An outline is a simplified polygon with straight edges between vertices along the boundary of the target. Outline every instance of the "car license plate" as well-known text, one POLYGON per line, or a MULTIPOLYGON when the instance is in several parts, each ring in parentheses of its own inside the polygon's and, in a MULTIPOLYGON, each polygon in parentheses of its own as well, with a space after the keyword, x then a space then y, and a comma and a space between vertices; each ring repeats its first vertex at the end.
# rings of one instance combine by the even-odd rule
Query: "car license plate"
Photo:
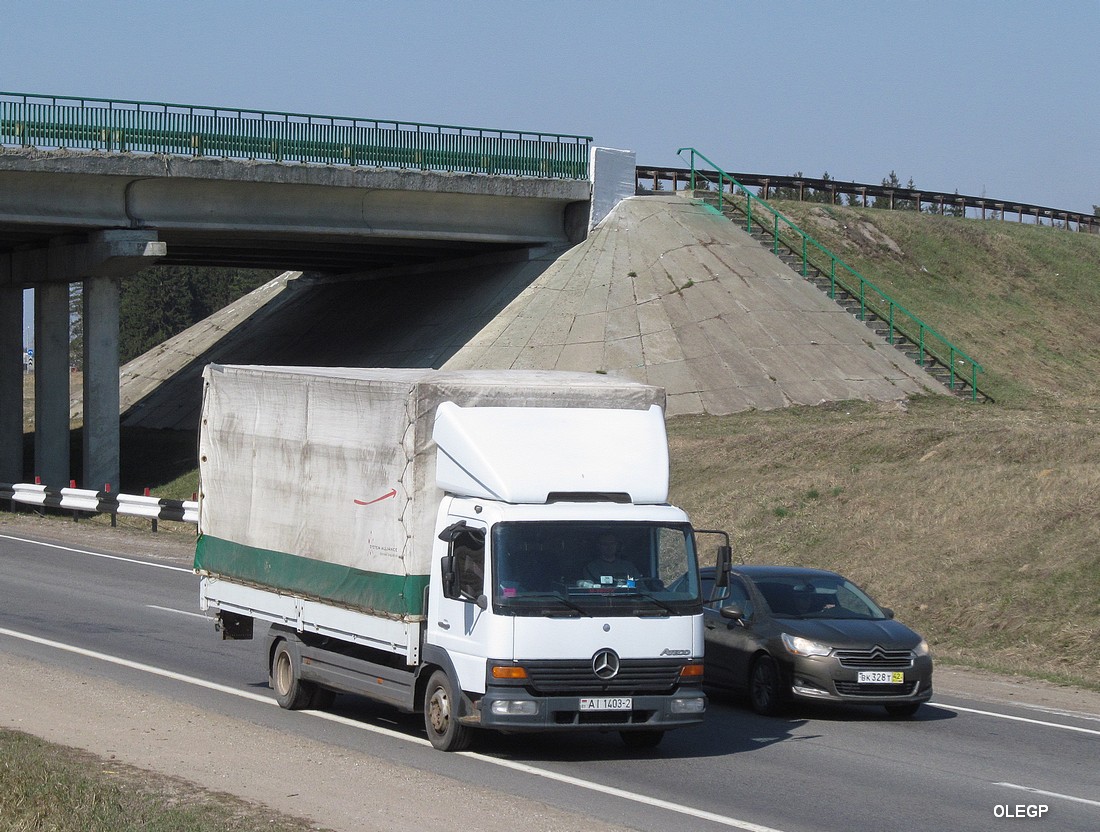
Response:
POLYGON ((858 673, 857 682, 861 684, 904 684, 904 672, 863 671, 858 673))
POLYGON ((580 698, 579 710, 584 711, 607 711, 632 710, 632 698, 626 697, 600 697, 598 698, 580 698))

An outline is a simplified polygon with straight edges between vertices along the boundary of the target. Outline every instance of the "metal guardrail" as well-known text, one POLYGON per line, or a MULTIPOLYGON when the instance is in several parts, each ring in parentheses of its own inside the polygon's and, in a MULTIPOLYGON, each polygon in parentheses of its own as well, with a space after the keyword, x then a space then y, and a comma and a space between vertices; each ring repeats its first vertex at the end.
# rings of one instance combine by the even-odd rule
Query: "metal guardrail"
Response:
MULTIPOLYGON (((887 200, 889 210, 905 210, 898 205, 907 205, 918 211, 928 208, 938 213, 974 211, 983 220, 989 215, 1007 221, 1007 213, 1016 214, 1021 224, 1027 218, 1040 226, 1047 219, 1052 226, 1059 221, 1069 231, 1075 223, 1077 231, 1100 233, 1100 216, 1016 201, 912 188, 907 188, 797 176, 735 172, 724 174, 744 186, 760 188, 759 197, 767 201, 773 188, 797 191, 797 201, 808 201, 819 195, 827 195, 829 204, 837 204, 837 196, 859 197, 863 207, 870 207, 869 198, 882 199, 887 200)), ((664 183, 669 183, 673 191, 690 182, 692 168, 637 166, 636 181, 639 188, 643 188, 643 181, 652 192, 662 190, 664 183)), ((704 170, 696 173, 709 181, 717 181, 718 170, 704 170)))
POLYGON ((0 92, 0 144, 49 149, 79 149, 357 166, 370 166, 563 179, 588 179, 590 137, 538 132, 498 130, 447 125, 147 102, 0 92))
POLYGON ((158 498, 149 494, 141 495, 116 494, 109 491, 97 491, 72 487, 59 489, 35 483, 0 483, 0 500, 7 500, 14 504, 73 511, 75 518, 78 512, 112 515, 112 526, 117 515, 147 518, 151 520, 155 532, 159 520, 164 520, 198 524, 198 504, 196 500, 186 501, 158 498))
POLYGON ((888 343, 895 344, 895 332, 918 346, 918 363, 922 365, 930 358, 949 370, 949 388, 955 392, 957 380, 969 386, 971 399, 978 400, 977 374, 984 371, 976 361, 854 269, 842 261, 831 251, 766 202, 750 192, 747 187, 719 168, 704 155, 693 148, 681 148, 678 152, 690 151, 691 188, 695 190, 696 156, 713 167, 707 174, 717 174, 718 208, 722 210, 726 184, 730 184, 730 193, 744 199, 745 230, 751 234, 754 224, 773 238, 773 253, 778 256, 781 245, 800 257, 802 277, 808 277, 810 268, 815 268, 830 279, 829 296, 835 299, 838 286, 859 302, 859 319, 865 321, 869 312, 888 324, 888 343), (810 258, 812 252, 827 260, 828 265, 823 267, 812 264, 810 258))

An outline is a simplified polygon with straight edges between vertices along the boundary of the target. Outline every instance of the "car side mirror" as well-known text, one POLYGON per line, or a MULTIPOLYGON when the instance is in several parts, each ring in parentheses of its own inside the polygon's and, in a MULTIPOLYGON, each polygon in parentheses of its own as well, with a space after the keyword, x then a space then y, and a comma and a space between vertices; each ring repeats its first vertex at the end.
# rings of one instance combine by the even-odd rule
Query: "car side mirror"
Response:
POLYGON ((887 619, 892 619, 896 616, 892 608, 882 607, 881 609, 883 613, 887 619))
POLYGON ((736 602, 730 602, 720 608, 720 615, 724 618, 739 622, 743 622, 745 617, 745 612, 741 605, 736 602))

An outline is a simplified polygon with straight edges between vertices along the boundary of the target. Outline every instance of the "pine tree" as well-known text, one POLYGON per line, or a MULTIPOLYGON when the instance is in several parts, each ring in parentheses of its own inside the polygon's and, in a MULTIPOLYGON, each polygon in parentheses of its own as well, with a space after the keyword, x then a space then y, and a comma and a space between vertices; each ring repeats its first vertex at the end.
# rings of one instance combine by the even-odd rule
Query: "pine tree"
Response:
POLYGON ((272 278, 277 273, 269 271, 183 266, 154 266, 122 281, 120 292, 120 333, 119 342, 120 362, 127 362, 217 311, 272 278))

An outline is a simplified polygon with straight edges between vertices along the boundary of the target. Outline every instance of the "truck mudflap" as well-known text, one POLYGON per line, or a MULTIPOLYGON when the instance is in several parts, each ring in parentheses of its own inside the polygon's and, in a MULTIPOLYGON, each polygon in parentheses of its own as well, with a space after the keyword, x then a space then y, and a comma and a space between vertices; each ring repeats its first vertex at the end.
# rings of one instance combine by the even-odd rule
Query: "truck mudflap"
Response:
POLYGON ((479 726, 504 731, 568 731, 572 730, 661 731, 695 725, 702 722, 706 707, 706 696, 698 687, 683 687, 671 694, 645 695, 578 696, 574 695, 536 696, 518 687, 489 688, 478 704, 479 726))

